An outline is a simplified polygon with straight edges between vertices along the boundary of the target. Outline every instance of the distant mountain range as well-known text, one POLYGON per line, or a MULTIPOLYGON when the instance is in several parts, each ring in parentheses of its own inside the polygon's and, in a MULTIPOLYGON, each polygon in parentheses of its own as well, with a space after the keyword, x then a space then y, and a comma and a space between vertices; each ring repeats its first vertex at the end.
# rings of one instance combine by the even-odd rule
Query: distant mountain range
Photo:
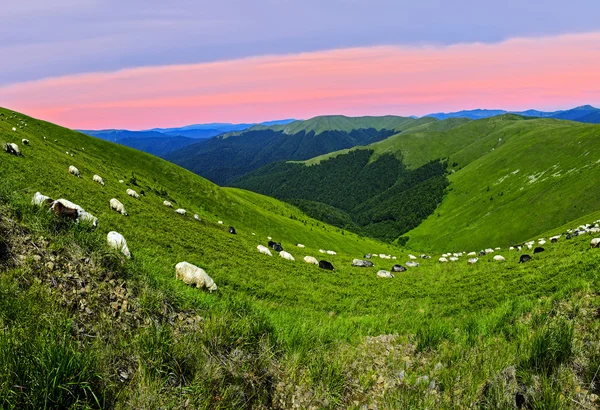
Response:
POLYGON ((550 112, 546 112, 537 110, 516 111, 512 111, 489 109, 482 109, 466 110, 448 113, 435 113, 426 115, 425 117, 433 117, 442 120, 450 118, 455 118, 482 119, 509 113, 525 116, 545 118, 552 118, 587 123, 600 123, 600 109, 594 107, 589 105, 582 106, 567 110, 562 110, 550 112))
POLYGON ((218 123, 200 124, 196 124, 175 128, 155 128, 147 130, 134 131, 119 129, 91 130, 77 130, 85 134, 141 150, 158 156, 162 156, 174 150, 196 142, 200 139, 207 139, 221 134, 245 130, 254 126, 266 126, 283 125, 296 121, 292 119, 286 119, 260 123, 246 124, 218 123))

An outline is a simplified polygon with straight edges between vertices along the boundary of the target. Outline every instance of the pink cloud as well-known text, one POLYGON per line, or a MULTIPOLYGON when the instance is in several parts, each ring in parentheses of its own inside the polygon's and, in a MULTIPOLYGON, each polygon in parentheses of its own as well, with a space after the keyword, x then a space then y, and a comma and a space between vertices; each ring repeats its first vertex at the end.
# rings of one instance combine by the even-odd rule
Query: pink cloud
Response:
POLYGON ((443 47, 378 47, 347 49, 279 56, 268 56, 202 64, 137 68, 108 73, 95 73, 55 78, 0 87, 0 105, 73 128, 119 128, 140 129, 160 126, 164 127, 212 121, 249 122, 291 117, 304 118, 326 114, 365 115, 422 115, 432 112, 475 108, 536 109, 553 109, 600 102, 600 32, 544 38, 514 39, 496 44, 468 44, 443 47))

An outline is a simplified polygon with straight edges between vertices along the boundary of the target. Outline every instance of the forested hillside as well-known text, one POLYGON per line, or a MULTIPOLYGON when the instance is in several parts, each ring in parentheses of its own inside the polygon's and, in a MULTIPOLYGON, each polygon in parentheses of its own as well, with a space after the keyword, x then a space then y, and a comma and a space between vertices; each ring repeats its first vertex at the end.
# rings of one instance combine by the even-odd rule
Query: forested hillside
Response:
POLYGON ((387 138, 395 134, 420 126, 439 122, 432 118, 417 119, 391 116, 381 117, 364 117, 324 116, 305 121, 295 121, 291 123, 268 126, 260 125, 241 132, 226 134, 179 149, 168 154, 165 158, 220 185, 227 185, 249 172, 276 161, 293 160, 306 160, 316 156, 356 146, 367 145, 387 138))
POLYGON ((407 169, 401 160, 393 155, 385 154, 372 161, 373 150, 357 149, 344 154, 332 157, 316 165, 308 166, 301 163, 280 162, 271 164, 249 174, 237 181, 233 185, 284 200, 296 205, 309 215, 329 223, 383 240, 391 241, 413 228, 433 212, 443 197, 445 188, 448 184, 446 176, 446 163, 435 160, 413 170, 407 169))

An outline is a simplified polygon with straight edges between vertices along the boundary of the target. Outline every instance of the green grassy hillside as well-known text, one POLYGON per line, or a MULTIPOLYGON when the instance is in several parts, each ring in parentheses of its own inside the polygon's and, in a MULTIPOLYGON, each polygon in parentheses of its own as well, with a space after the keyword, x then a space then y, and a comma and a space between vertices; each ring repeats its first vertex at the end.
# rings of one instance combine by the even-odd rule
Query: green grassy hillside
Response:
POLYGON ((376 278, 376 271, 409 261, 408 251, 349 233, 311 219, 290 205, 247 191, 222 188, 156 157, 0 109, 0 142, 18 142, 24 156, 0 155, 0 344, 0 407, 9 408, 343 408, 464 408, 476 405, 486 408, 515 408, 519 396, 531 407, 570 409, 574 400, 591 407, 600 392, 595 375, 600 364, 598 306, 598 249, 589 249, 589 236, 558 242, 526 264, 518 264, 519 253, 503 252, 507 263, 494 263, 490 254, 471 267, 463 260, 443 265, 434 258, 418 260, 421 265, 391 279, 376 278), (59 220, 29 203, 35 191, 76 202, 101 219, 96 230, 59 220), (189 287, 174 279, 174 264, 183 260, 199 265, 213 277, 220 289, 212 294, 189 287), (106 248, 104 235, 112 229, 123 233, 134 258, 126 261, 106 248), (256 244, 265 243, 269 234, 298 259, 294 262, 258 254, 256 244), (333 273, 300 261, 305 254, 320 257, 319 248, 336 250, 338 255, 326 257, 337 267, 333 273), (398 260, 374 258, 375 268, 352 268, 350 262, 367 252, 390 253, 398 260), (126 217, 108 209, 109 198, 120 198, 130 215, 126 217), (184 218, 161 204, 165 198, 189 212, 184 218), (145 194, 139 201, 124 195, 127 186, 145 194), (80 168, 82 179, 67 173, 69 164, 80 168), (92 181, 92 174, 100 174, 107 184, 104 188, 92 181), (238 229, 238 236, 226 233, 228 224, 238 229), (30 146, 20 144, 22 137, 30 139, 30 146), (294 247, 298 241, 306 245, 305 249, 294 247), (201 223, 191 217, 198 212, 201 223))

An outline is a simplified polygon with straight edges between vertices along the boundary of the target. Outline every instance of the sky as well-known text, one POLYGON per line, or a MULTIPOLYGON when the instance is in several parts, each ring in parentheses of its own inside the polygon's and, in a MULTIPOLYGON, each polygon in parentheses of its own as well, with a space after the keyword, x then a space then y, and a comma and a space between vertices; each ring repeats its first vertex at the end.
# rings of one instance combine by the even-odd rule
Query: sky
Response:
POLYGON ((418 1, 382 0, 184 0, 162 1, 148 0, 22 0, 2 5, 3 24, 0 33, 0 105, 73 128, 86 129, 113 128, 141 129, 209 122, 251 122, 332 114, 357 115, 424 115, 432 112, 479 108, 528 109, 563 109, 585 104, 600 105, 600 4, 597 0, 543 1, 504 0, 500 2, 463 0, 422 0, 418 1))

